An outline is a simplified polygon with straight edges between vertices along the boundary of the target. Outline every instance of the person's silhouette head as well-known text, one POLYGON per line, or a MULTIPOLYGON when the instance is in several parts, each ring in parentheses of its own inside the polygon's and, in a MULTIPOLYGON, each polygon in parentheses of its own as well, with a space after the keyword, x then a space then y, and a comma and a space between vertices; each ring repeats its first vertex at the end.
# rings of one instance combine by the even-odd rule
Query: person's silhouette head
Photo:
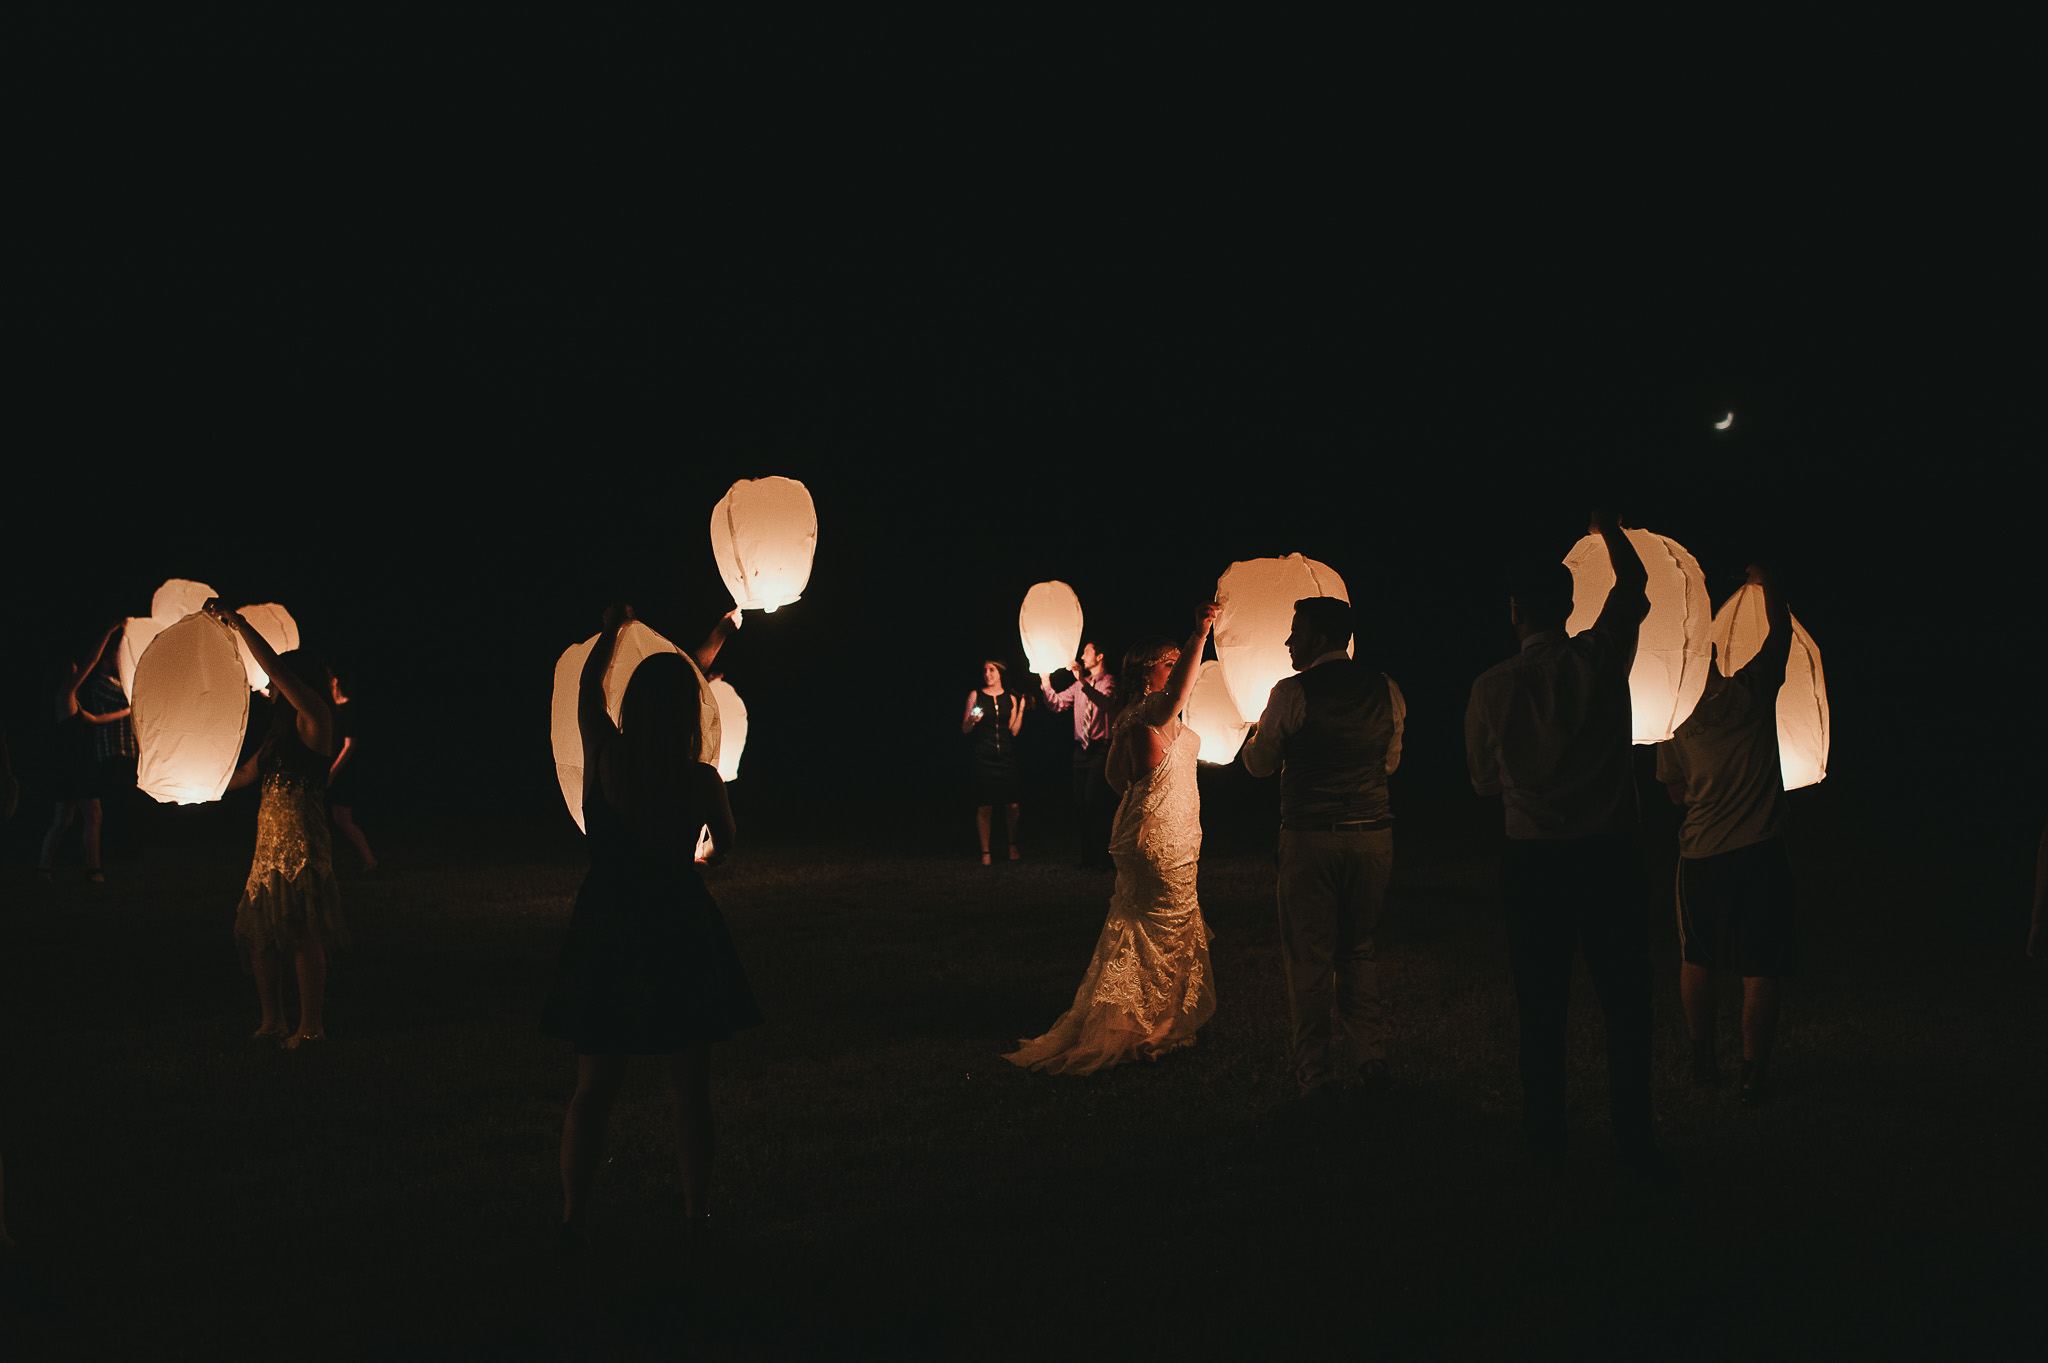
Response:
POLYGON ((1573 609, 1573 580, 1570 570, 1562 562, 1553 561, 1525 561, 1511 569, 1509 579, 1510 621, 1521 639, 1539 631, 1564 629, 1573 609))
POLYGON ((1290 632, 1285 642, 1291 662, 1296 671, 1305 671, 1322 655, 1335 650, 1342 650, 1350 643, 1353 632, 1353 612, 1348 602, 1336 597, 1301 598, 1295 602, 1290 632))
POLYGON ((696 671, 682 654, 663 652, 646 657, 634 671, 621 705, 621 735, 644 752, 663 754, 677 761, 700 761, 703 741, 701 686, 696 671))

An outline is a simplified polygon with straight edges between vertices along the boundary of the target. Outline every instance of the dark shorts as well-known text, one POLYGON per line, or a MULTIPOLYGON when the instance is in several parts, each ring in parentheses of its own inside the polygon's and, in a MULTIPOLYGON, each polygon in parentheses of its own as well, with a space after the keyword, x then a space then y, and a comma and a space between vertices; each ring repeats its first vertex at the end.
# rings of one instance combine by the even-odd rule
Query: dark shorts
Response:
POLYGON ((1703 859, 1680 857, 1677 878, 1677 911, 1683 961, 1711 969, 1733 970, 1745 977, 1780 977, 1795 974, 1797 961, 1794 887, 1783 838, 1774 838, 1703 859))

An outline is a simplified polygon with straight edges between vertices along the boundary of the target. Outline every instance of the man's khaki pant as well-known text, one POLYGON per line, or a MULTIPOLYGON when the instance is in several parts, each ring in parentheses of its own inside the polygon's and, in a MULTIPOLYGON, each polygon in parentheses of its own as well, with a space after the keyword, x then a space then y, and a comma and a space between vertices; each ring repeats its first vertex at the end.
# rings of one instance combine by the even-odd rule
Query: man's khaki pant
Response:
POLYGON ((1385 1010, 1378 986, 1375 935, 1392 866, 1392 828, 1356 832, 1282 831, 1279 836, 1277 895, 1283 962, 1289 997, 1294 1065, 1303 1093, 1337 1079, 1332 1023, 1348 1067, 1384 1059, 1385 1010))

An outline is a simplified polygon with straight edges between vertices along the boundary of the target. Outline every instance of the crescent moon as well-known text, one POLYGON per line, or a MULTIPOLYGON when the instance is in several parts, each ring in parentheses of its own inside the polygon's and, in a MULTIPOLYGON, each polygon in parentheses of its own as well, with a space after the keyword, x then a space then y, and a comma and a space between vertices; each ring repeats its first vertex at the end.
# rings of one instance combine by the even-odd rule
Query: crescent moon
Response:
POLYGON ((1732 426, 1733 418, 1733 414, 1731 410, 1723 419, 1713 423, 1714 428, 1718 430, 1727 430, 1732 426))

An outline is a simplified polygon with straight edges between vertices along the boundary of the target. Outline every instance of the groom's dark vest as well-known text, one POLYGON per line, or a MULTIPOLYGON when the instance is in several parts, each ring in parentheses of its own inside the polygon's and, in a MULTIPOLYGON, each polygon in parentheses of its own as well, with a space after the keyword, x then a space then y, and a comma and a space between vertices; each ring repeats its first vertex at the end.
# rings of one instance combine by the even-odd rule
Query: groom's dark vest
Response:
POLYGON ((1390 814, 1385 760, 1395 732, 1391 688, 1385 675, 1348 659, 1334 659, 1311 668, 1295 678, 1305 694, 1305 716, 1301 729, 1287 738, 1281 782, 1281 813, 1285 823, 1339 823, 1383 819, 1390 814))

